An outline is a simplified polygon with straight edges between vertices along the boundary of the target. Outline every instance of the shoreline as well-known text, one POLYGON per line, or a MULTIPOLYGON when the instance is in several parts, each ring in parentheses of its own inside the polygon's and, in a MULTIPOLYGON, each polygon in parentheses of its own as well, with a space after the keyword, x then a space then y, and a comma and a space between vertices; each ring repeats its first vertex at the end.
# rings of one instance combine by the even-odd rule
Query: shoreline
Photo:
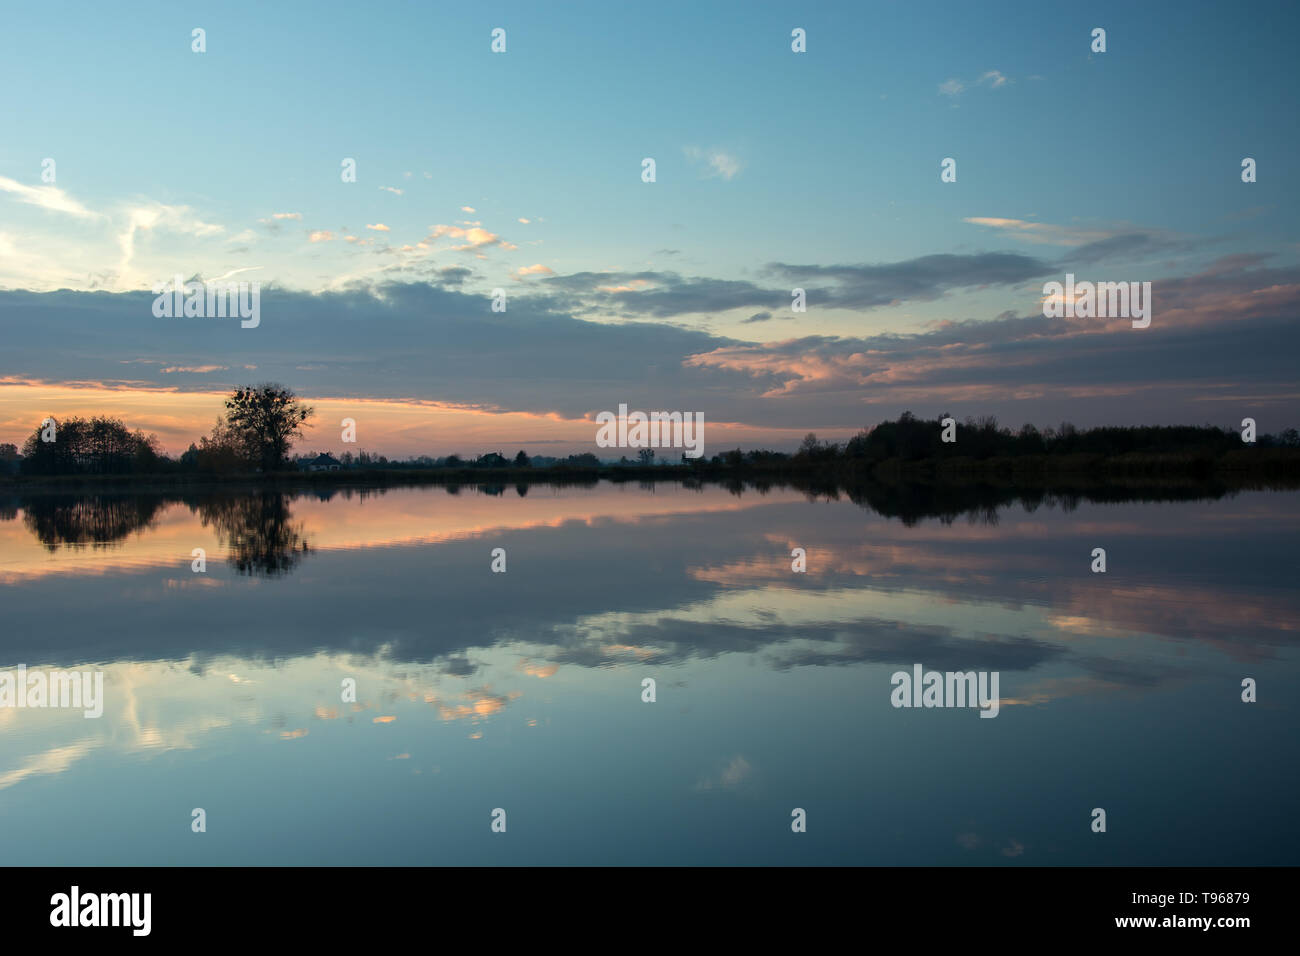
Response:
POLYGON ((623 465, 530 467, 390 468, 310 472, 288 471, 265 474, 215 474, 169 472, 149 474, 0 475, 0 492, 79 492, 110 491, 138 493, 215 489, 287 490, 302 487, 468 485, 591 484, 597 482, 747 482, 801 485, 910 484, 963 486, 975 484, 1001 488, 1149 483, 1167 485, 1265 486, 1279 490, 1300 489, 1300 448, 1241 449, 1221 456, 1130 454, 1110 457, 1081 454, 976 459, 960 457, 905 460, 894 458, 872 463, 858 460, 715 463, 710 461, 656 466, 623 465))

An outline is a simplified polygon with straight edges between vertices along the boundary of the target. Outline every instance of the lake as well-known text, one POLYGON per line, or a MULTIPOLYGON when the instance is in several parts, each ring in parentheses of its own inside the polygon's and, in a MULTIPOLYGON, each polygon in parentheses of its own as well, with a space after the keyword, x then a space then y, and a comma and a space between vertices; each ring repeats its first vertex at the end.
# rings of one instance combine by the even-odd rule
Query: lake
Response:
POLYGON ((1053 496, 837 490, 604 482, 590 486, 414 487, 0 496, 0 667, 103 673, 102 717, 74 708, 0 706, 0 826, 8 865, 259 864, 526 864, 1243 865, 1300 863, 1296 554, 1300 494, 1271 491, 1053 496), (974 706, 894 707, 894 673, 996 672, 1000 705, 992 720, 974 706), (1105 810, 1106 832, 1093 832, 1096 808, 1105 810))

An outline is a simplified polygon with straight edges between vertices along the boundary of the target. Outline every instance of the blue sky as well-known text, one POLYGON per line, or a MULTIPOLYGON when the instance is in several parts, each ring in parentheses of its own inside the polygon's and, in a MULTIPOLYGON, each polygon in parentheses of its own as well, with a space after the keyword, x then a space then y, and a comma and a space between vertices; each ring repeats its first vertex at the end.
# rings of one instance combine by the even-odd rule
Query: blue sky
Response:
MULTIPOLYGON (((1292 283, 1297 254, 1295 5, 1089 3, 563 4, 227 4, 44 5, 8 7, 0 47, 0 315, 12 333, 33 305, 15 291, 143 291, 174 274, 241 277, 305 296, 392 283, 450 283, 467 301, 500 286, 534 304, 528 312, 617 325, 645 322, 715 337, 714 345, 836 339, 847 357, 864 351, 855 337, 928 335, 941 323, 984 323, 1038 311, 1044 269, 991 280, 978 258, 956 263, 963 278, 911 293, 906 281, 872 298, 810 295, 807 315, 788 313, 790 287, 818 287, 818 267, 890 268, 932 256, 1014 255, 1104 281, 1185 281, 1236 255, 1237 270, 1282 269, 1233 286, 1234 299, 1292 283), (636 294, 671 287, 680 294, 671 311, 638 305, 636 294), (732 296, 725 283, 749 283, 773 294, 732 296), (1257 159, 1258 182, 1239 181, 1243 156, 1257 159), (808 53, 791 53, 791 28, 807 30, 808 53), (957 183, 940 183, 939 162, 957 159, 957 183), (492 28, 507 30, 507 53, 490 52, 492 28), (1107 29, 1107 52, 1090 52, 1092 28, 1107 29), (190 52, 192 28, 206 30, 207 53, 190 52), (344 157, 357 160, 358 182, 339 180, 344 157), (640 181, 642 158, 656 158, 657 182, 640 181), (43 158, 57 161, 57 182, 41 183, 43 158), (598 294, 601 286, 629 290, 619 302, 598 294)), ((159 368, 225 366, 218 371, 136 379, 149 386, 211 391, 233 384, 227 347, 167 332, 155 345, 75 370, 76 380, 120 378, 108 364, 154 358, 159 368)), ((855 404, 900 405, 875 392, 767 415, 753 426, 848 428, 855 404)), ((20 333, 0 377, 56 384, 73 380, 73 367, 24 352, 20 333)), ((728 392, 715 417, 736 422, 739 410, 774 406, 771 381, 747 393, 728 381, 708 381, 700 393, 728 392)), ((595 412, 540 390, 533 402, 512 397, 511 410, 595 412)), ((429 391, 413 376, 401 396, 456 403, 457 388, 429 391)), ((345 390, 305 376, 293 384, 334 394, 368 393, 354 375, 345 390)), ((1161 400, 1160 417, 1195 420, 1183 398, 1161 400)), ((1072 417, 1113 420, 1118 407, 1099 404, 1072 417)), ((1277 412, 1297 407, 1280 381, 1271 398, 1277 412)), ((666 363, 715 351, 666 348, 666 363)), ((1011 414, 1011 392, 983 400, 1011 414)), ((1246 365, 1214 384, 1247 382, 1246 365)), ((81 335, 66 306, 55 320, 81 335)), ((1060 416, 1057 406, 1016 420, 1060 416)), ((643 401, 671 405, 650 386, 643 401)), ((591 368, 617 365, 593 353, 591 368)), ((0 399, 0 439, 9 422, 0 399)), ((503 365, 529 360, 502 352, 503 365)))

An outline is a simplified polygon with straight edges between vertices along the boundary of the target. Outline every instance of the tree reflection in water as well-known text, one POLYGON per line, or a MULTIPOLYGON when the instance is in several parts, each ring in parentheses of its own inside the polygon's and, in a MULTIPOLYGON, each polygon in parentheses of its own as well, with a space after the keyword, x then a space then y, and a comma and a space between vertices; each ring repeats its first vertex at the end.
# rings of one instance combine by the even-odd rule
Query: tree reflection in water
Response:
POLYGON ((270 491, 252 494, 206 497, 198 505, 197 511, 203 524, 214 528, 229 552, 228 561, 240 574, 274 577, 289 573, 310 550, 300 522, 294 523, 288 495, 270 491))

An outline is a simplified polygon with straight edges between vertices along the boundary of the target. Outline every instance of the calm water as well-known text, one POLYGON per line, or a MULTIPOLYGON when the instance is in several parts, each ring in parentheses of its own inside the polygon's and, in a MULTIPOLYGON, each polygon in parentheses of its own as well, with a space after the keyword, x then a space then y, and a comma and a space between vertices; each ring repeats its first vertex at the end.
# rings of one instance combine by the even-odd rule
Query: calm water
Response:
POLYGON ((103 671, 104 714, 0 707, 0 820, 6 864, 685 864, 704 863, 1029 864, 1300 864, 1296 555, 1300 494, 1258 491, 1193 501, 1007 505, 944 521, 923 512, 961 509, 929 501, 904 522, 847 498, 812 500, 797 491, 599 484, 594 488, 422 489, 277 495, 0 498, 0 665, 103 671), (890 675, 918 663, 929 669, 999 672, 1001 712, 991 720, 968 708, 894 709, 890 675), (807 810, 807 833, 791 833, 791 809, 807 810), (1092 808, 1107 810, 1107 833, 1090 831, 1092 808), (1095 547, 1107 549, 1107 573, 1090 573, 1095 547), (1256 679, 1258 703, 1242 703, 1241 681, 1256 679), (507 833, 490 832, 493 808, 506 810, 507 833), (191 832, 191 809, 206 810, 207 832, 191 832), (505 548, 507 573, 492 573, 492 549, 505 548), (807 549, 807 573, 791 571, 795 547, 807 549), (193 548, 206 549, 206 573, 191 571, 193 548), (641 701, 645 677, 656 680, 657 701, 641 701), (356 679, 356 703, 342 700, 343 679, 356 679))

